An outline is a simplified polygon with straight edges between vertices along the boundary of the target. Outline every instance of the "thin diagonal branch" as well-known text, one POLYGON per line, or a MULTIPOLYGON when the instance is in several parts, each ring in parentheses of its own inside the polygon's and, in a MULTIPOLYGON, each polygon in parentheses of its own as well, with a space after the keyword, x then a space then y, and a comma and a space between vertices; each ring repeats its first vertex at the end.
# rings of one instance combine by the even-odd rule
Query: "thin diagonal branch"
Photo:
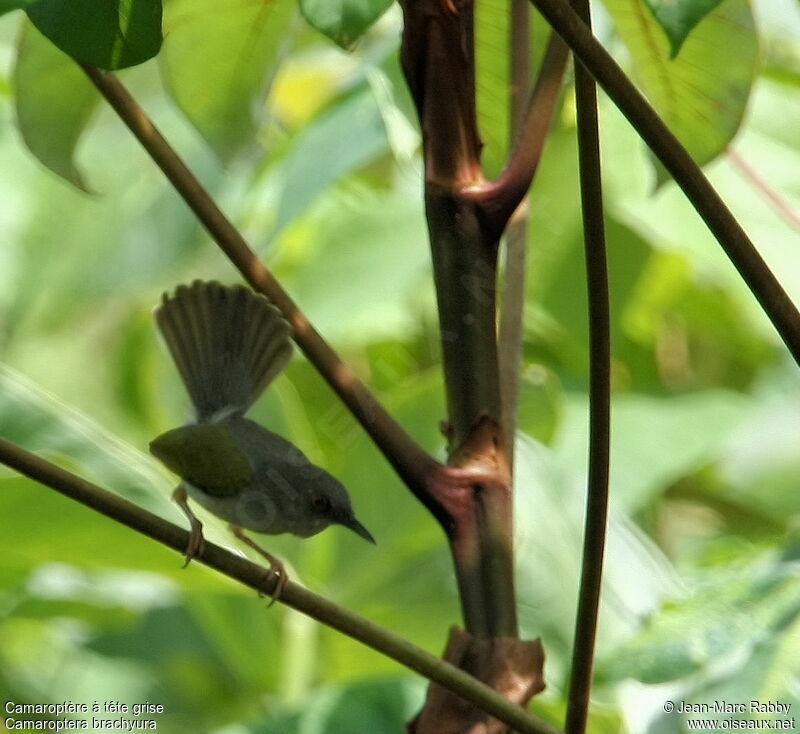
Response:
POLYGON ((391 416, 357 376, 321 336, 267 268, 263 264, 231 222, 225 216, 208 193, 168 143, 143 110, 114 75, 89 66, 82 67, 90 79, 164 173, 213 238, 251 286, 274 302, 293 327, 295 340, 301 349, 347 406, 403 480, 414 493, 444 525, 450 521, 448 513, 427 489, 427 481, 439 465, 391 416))
MULTIPOLYGON (((534 734, 559 734, 559 730, 504 698, 487 686, 463 671, 431 654, 398 635, 290 581, 285 585, 279 601, 370 647, 449 689, 519 731, 534 734)), ((186 549, 189 533, 175 525, 92 483, 47 461, 0 437, 0 462, 106 516, 181 553, 186 549)), ((262 567, 207 541, 196 560, 255 590, 268 595, 274 591, 275 577, 262 567)))
MULTIPOLYGON (((582 569, 576 622, 565 727, 568 734, 584 734, 587 724, 606 537, 609 474, 611 373, 609 288, 603 207, 596 86, 589 72, 579 62, 575 67, 575 75, 580 181, 587 280, 590 354, 589 421, 589 461, 582 569)), ((589 0, 571 0, 573 6, 590 28, 589 0)))
POLYGON ((622 112, 683 190, 761 305, 795 360, 800 364, 800 313, 724 202, 686 150, 609 54, 595 38, 587 26, 564 0, 530 0, 567 44, 622 112))

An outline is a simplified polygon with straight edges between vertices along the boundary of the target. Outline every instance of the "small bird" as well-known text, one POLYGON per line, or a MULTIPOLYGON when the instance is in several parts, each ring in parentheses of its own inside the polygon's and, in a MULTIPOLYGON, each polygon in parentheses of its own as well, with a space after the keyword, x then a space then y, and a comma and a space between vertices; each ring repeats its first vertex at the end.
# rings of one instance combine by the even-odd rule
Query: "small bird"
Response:
POLYGON ((272 601, 278 598, 288 578, 282 563, 243 533, 243 529, 269 534, 291 533, 308 538, 334 523, 344 525, 371 542, 375 542, 368 530, 356 519, 345 487, 325 470, 311 463, 298 447, 243 415, 292 357, 291 327, 271 302, 241 285, 225 286, 217 282, 197 281, 177 287, 173 296, 166 294, 155 311, 155 319, 186 387, 195 411, 193 422, 163 433, 150 443, 150 451, 182 480, 172 496, 190 521, 191 533, 186 552, 186 565, 199 553, 203 543, 202 526, 188 505, 187 495, 228 523, 233 534, 265 557, 278 580, 272 601))

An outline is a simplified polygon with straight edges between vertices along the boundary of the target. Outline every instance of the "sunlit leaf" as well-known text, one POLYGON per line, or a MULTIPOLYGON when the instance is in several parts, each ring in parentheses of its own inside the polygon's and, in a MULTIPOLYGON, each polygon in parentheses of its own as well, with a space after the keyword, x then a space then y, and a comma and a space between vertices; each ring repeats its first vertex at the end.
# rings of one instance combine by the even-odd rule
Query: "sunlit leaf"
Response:
MULTIPOLYGON (((512 21, 507 0, 483 0, 475 4, 476 100, 480 135, 485 146, 481 151, 483 166, 489 176, 495 176, 505 164, 509 150, 510 139, 511 68, 511 29, 512 21)), ((547 23, 530 22, 529 47, 531 57, 528 82, 532 85, 537 64, 540 60, 550 31, 547 23)), ((520 88, 515 95, 523 106, 527 104, 529 90, 520 88)))
POLYGON ((308 248, 302 260, 287 275, 287 281, 298 300, 321 328, 330 335, 358 334, 361 339, 391 333, 407 320, 403 303, 412 296, 413 288, 420 283, 428 266, 427 246, 421 207, 406 199, 358 191, 354 197, 337 197, 317 211, 307 226, 308 248), (324 291, 339 294, 334 301, 320 296, 324 291), (360 274, 358 278, 350 277, 355 271, 360 274))
POLYGON ((518 429, 530 437, 543 442, 549 442, 556 432, 562 409, 562 391, 556 375, 541 364, 534 363, 523 366, 520 377, 518 411, 517 418, 518 429))
MULTIPOLYGON (((726 443, 720 466, 722 485, 705 490, 714 498, 719 497, 741 509, 746 519, 756 516, 769 518, 779 528, 792 532, 794 519, 800 511, 800 499, 798 495, 796 479, 800 470, 800 456, 797 450, 796 433, 800 402, 794 395, 775 395, 763 400, 749 420, 738 428, 726 443)), ((759 526, 753 521, 743 529, 757 532, 759 526)))
POLYGON ((758 66, 758 48, 752 13, 748 0, 726 0, 701 20, 685 42, 676 58, 670 58, 670 49, 667 37, 641 0, 604 0, 619 33, 631 52, 633 74, 658 112, 700 165, 707 163, 724 150, 739 128, 758 66))
POLYGON ((99 95, 78 66, 42 36, 31 24, 25 23, 19 39, 14 75, 17 122, 24 141, 33 154, 48 168, 85 191, 86 185, 74 161, 75 148, 99 100, 99 95))
POLYGON ((26 6, 29 18, 45 36, 63 51, 78 61, 110 70, 123 68, 139 64, 156 55, 161 45, 161 0, 121 0, 111 3, 106 0, 38 0, 26 6))
POLYGON ((504 0, 490 0, 476 4, 476 100, 481 136, 486 145, 482 153, 483 162, 489 172, 495 175, 501 170, 508 152, 510 125, 508 85, 510 81, 509 41, 510 37, 508 5, 504 0))
POLYGON ((163 52, 159 56, 162 71, 170 92, 180 108, 222 159, 256 145, 256 134, 265 118, 265 101, 282 55, 289 47, 292 37, 292 21, 297 12, 294 0, 268 0, 264 2, 237 0, 225 4, 224 8, 212 0, 175 0, 167 6, 168 15, 165 20, 166 35, 163 52))
POLYGON ((300 9, 308 23, 343 48, 350 48, 384 12, 391 4, 392 0, 300 0, 300 9))
POLYGON ((286 155, 268 175, 268 182, 278 188, 276 207, 277 213, 271 236, 278 234, 287 224, 304 211, 325 188, 345 174, 367 163, 389 147, 386 126, 373 94, 369 89, 364 89, 342 99, 323 111, 295 137, 286 155))

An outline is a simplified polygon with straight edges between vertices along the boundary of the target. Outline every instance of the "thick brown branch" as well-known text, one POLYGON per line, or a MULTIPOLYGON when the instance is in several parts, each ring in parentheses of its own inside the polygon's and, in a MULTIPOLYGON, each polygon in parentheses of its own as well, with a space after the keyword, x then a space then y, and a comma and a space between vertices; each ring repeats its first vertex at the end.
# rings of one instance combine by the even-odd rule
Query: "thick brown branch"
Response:
MULTIPOLYGON (((493 689, 501 693, 510 700, 524 706, 534 695, 544 689, 543 673, 544 653, 540 640, 526 641, 510 638, 477 639, 457 628, 452 628, 444 655, 444 659, 467 671, 477 678, 488 682, 493 689)), ((503 722, 492 718, 438 685, 430 685, 423 711, 407 727, 409 734, 507 734, 508 728, 503 722)))
POLYGON ((113 74, 85 65, 84 69, 91 80, 161 169, 214 239, 252 287, 265 295, 276 304, 293 327, 295 341, 355 416, 406 484, 444 526, 450 521, 445 510, 426 489, 427 478, 440 465, 415 442, 389 414, 352 370, 325 341, 223 213, 200 183, 167 142, 143 110, 113 74))
POLYGON ((742 228, 696 163, 655 111, 593 35, 587 26, 565 0, 530 0, 567 44, 607 93, 670 173, 689 199, 761 305, 796 361, 800 364, 800 313, 742 228))
POLYGON ((468 512, 455 516, 451 544, 458 576, 465 621, 468 631, 479 637, 516 636, 516 618, 512 555, 510 471, 504 451, 507 444, 500 425, 501 407, 496 327, 496 281, 497 247, 482 228, 474 205, 428 184, 426 200, 442 339, 443 359, 448 408, 451 463, 464 468, 477 466, 494 474, 494 481, 472 486, 468 512))
POLYGON ((401 2, 404 15, 404 30, 401 48, 401 64, 417 108, 423 135, 426 180, 448 188, 458 184, 469 184, 481 181, 480 152, 482 146, 477 129, 473 56, 473 0, 406 0, 401 2))
POLYGON ((496 310, 496 286, 497 242, 488 240, 475 205, 429 184, 426 188, 426 206, 439 313, 449 421, 450 449, 454 451, 466 441, 477 424, 485 417, 499 420, 500 410, 499 384, 497 379, 496 310))
MULTIPOLYGON (((555 727, 527 712, 463 671, 431 654, 396 634, 290 581, 285 584, 279 601, 372 648, 445 687, 519 731, 534 734, 560 734, 555 727)), ((0 437, 0 462, 41 483, 181 553, 185 550, 189 537, 188 532, 116 495, 29 452, 0 437)), ((207 541, 195 560, 263 594, 269 595, 274 591, 275 576, 262 567, 207 541)))
MULTIPOLYGON (((497 254, 504 223, 488 220, 479 201, 470 199, 463 193, 483 185, 476 117, 473 36, 473 0, 410 0, 402 3, 405 21, 401 54, 404 72, 416 104, 423 133, 425 168, 425 199, 440 322, 448 413, 449 463, 464 470, 480 469, 492 478, 458 493, 458 503, 446 505, 452 518, 450 541, 459 583, 464 619, 469 632, 478 637, 517 636, 512 553, 510 473, 505 453, 507 442, 502 434, 496 323, 497 254)), ((451 498, 445 486, 431 487, 435 496, 451 498)))

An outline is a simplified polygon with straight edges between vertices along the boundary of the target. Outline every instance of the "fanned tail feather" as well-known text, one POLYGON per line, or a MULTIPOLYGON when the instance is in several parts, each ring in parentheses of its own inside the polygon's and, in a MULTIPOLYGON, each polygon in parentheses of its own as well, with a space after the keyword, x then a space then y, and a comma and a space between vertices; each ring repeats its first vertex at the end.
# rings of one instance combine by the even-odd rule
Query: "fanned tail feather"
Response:
POLYGON ((291 358, 291 328, 275 306, 263 297, 242 286, 224 286, 217 282, 194 281, 190 286, 179 285, 173 295, 164 294, 162 303, 155 311, 156 321, 195 407, 198 421, 211 420, 217 414, 244 413, 291 358))

